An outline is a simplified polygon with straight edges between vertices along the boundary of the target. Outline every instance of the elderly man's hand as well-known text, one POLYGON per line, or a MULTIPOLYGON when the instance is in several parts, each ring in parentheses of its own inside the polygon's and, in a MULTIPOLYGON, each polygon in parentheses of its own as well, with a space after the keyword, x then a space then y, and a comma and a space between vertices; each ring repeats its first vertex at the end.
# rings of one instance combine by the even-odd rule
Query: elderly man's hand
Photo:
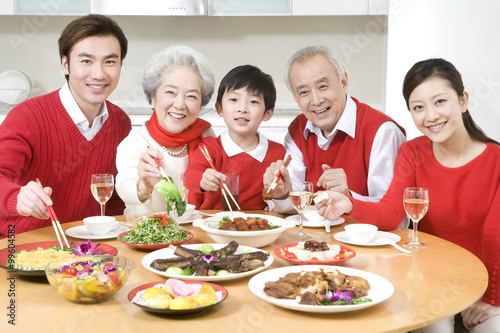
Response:
POLYGON ((339 168, 332 169, 328 164, 322 164, 323 173, 318 180, 317 185, 319 187, 325 188, 326 190, 330 190, 338 192, 346 195, 350 193, 349 192, 347 181, 347 177, 345 172, 343 169, 339 168))
POLYGON ((277 175, 281 170, 281 178, 274 189, 274 194, 273 198, 281 200, 287 198, 292 188, 290 177, 287 169, 282 160, 277 160, 279 161, 274 162, 267 168, 263 178, 264 187, 269 188, 277 175))
POLYGON ((353 205, 349 198, 345 195, 334 191, 322 191, 314 193, 316 203, 318 197, 323 199, 315 204, 320 215, 329 220, 332 220, 344 214, 348 214, 352 212, 353 205))
POLYGON ((21 187, 20 191, 17 197, 17 203, 16 208, 19 214, 26 217, 32 216, 39 219, 47 219, 49 216, 48 211, 46 205, 52 205, 53 203, 49 196, 52 194, 52 189, 49 187, 42 188, 39 184, 31 180, 27 185, 21 187))
POLYGON ((470 329, 474 326, 485 321, 491 317, 494 316, 500 315, 500 307, 485 303, 479 300, 461 313, 462 318, 464 326, 468 329, 470 329))

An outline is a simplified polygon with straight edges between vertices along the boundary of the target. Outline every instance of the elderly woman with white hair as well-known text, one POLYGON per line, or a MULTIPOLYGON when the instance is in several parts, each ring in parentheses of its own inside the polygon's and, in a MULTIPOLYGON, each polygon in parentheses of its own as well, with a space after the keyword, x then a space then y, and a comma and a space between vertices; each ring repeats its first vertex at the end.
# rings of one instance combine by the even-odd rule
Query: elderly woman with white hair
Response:
MULTIPOLYGON (((154 189, 154 185, 162 178, 154 159, 156 157, 169 177, 182 176, 189 164, 190 157, 205 136, 216 136, 209 123, 199 118, 200 109, 209 102, 214 91, 215 79, 212 67, 207 59, 200 53, 186 46, 171 46, 152 56, 145 67, 142 85, 145 94, 153 110, 151 118, 141 127, 133 130, 118 146, 116 163, 118 172, 116 179, 116 190, 126 205, 125 214, 157 212, 166 210, 166 199, 154 189)), ((188 202, 196 205, 198 200, 194 193, 190 193, 188 202)))

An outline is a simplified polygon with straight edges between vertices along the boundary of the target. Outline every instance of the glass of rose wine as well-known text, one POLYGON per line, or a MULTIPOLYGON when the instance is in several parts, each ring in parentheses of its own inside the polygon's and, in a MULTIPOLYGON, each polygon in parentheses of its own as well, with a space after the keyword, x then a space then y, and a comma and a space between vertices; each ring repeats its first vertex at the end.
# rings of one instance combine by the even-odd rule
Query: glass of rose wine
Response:
POLYGON ((424 248, 427 246, 423 243, 419 242, 418 237, 418 223, 424 216, 428 210, 429 202, 428 189, 419 187, 408 187, 410 188, 405 188, 403 202, 404 208, 409 218, 413 221, 413 225, 412 240, 403 244, 406 248, 424 248))
POLYGON ((91 190, 92 194, 96 201, 98 201, 101 207, 101 216, 105 216, 105 205, 106 203, 112 195, 114 188, 114 178, 112 174, 93 174, 91 177, 91 190))
POLYGON ((299 213, 299 229, 297 232, 290 235, 292 238, 300 240, 305 240, 313 237, 303 231, 303 213, 310 205, 312 201, 314 191, 312 182, 305 182, 301 183, 292 184, 292 190, 290 194, 290 198, 294 207, 299 213))

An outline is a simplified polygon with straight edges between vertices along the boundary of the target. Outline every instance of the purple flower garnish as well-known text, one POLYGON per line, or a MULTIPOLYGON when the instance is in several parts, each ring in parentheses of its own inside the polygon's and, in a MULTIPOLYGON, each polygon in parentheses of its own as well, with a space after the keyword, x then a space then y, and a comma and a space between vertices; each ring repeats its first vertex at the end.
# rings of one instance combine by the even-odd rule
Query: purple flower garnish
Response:
POLYGON ((86 269, 84 270, 78 271, 76 274, 76 276, 80 277, 84 277, 93 273, 93 270, 91 269, 86 269))
POLYGON ((322 294, 322 298, 326 298, 330 300, 328 301, 332 303, 336 302, 341 299, 345 301, 350 304, 352 303, 351 298, 355 295, 350 291, 343 291, 339 290, 337 291, 328 291, 327 294, 323 295, 322 294))
POLYGON ((206 255, 205 255, 201 257, 200 257, 199 261, 204 260, 209 263, 213 261, 216 262, 220 261, 219 260, 218 258, 212 255, 208 254, 206 255))
POLYGON ((96 244, 94 248, 92 248, 91 240, 89 238, 86 243, 84 242, 77 246, 73 252, 71 253, 78 255, 78 256, 85 255, 94 255, 99 254, 102 252, 96 249, 101 244, 96 244))

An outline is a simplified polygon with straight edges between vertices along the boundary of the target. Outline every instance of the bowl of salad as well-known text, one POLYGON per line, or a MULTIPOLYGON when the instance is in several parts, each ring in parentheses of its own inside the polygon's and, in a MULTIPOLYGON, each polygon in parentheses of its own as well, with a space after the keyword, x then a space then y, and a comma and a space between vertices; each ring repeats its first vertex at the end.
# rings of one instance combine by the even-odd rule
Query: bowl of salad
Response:
POLYGON ((76 257, 66 257, 51 262, 46 266, 45 271, 47 279, 57 292, 72 302, 85 304, 102 302, 108 300, 123 287, 127 280, 132 266, 132 261, 122 256, 113 256, 112 255, 88 255, 76 257))

